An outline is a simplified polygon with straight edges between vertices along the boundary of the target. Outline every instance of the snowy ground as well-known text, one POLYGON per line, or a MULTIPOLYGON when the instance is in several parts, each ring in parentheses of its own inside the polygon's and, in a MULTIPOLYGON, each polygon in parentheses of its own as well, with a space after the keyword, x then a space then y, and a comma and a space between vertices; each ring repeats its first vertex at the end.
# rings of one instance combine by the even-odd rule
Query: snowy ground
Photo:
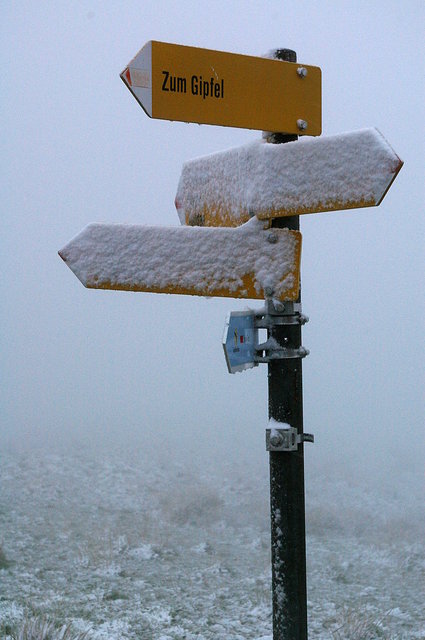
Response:
MULTIPOLYGON (((71 622, 75 631, 90 630, 88 639, 197 640, 250 640, 271 638, 267 454, 260 464, 204 461, 191 469, 178 458, 176 462, 145 453, 137 446, 130 450, 75 446, 62 451, 27 450, 3 452, 1 460, 0 523, 0 637, 8 637, 8 629, 33 615, 47 617, 59 624, 71 622)), ((307 485, 309 637, 318 640, 348 638, 363 640, 378 638, 425 639, 424 539, 422 494, 415 477, 406 475, 404 485, 376 488, 318 469, 307 485)))

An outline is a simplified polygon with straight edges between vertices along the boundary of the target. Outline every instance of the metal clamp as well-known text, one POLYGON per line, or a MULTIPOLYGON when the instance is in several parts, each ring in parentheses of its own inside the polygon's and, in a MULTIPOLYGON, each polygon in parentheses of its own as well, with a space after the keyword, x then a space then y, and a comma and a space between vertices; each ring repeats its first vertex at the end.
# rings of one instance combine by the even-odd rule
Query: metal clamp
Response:
POLYGON ((294 349, 282 347, 279 345, 271 347, 269 344, 270 340, 265 343, 261 344, 256 347, 256 352, 261 352, 265 351, 267 355, 261 356, 258 355, 254 356, 254 361, 258 363, 268 363, 272 361, 286 359, 290 359, 303 358, 309 355, 309 350, 301 346, 301 347, 294 349))
POLYGON ((281 360, 304 358, 310 353, 304 346, 289 347, 285 338, 281 340, 283 345, 274 337, 273 333, 281 333, 273 330, 280 325, 301 325, 307 322, 308 318, 302 314, 300 303, 290 301, 283 303, 268 297, 263 308, 257 310, 237 311, 231 312, 227 317, 222 340, 227 366, 230 373, 241 371, 254 367, 261 363, 268 363, 281 360), (259 328, 269 329, 269 337, 265 342, 259 343, 259 328))
POLYGON ((289 452, 298 450, 298 445, 303 442, 314 442, 314 435, 305 433, 301 434, 298 434, 297 429, 292 427, 285 428, 280 428, 266 429, 266 450, 268 451, 289 452))
POLYGON ((255 319, 255 324, 256 328, 265 328, 269 329, 275 326, 290 325, 302 325, 306 324, 309 320, 308 316, 301 313, 290 315, 260 315, 256 314, 255 319))
MULTIPOLYGON (((289 301, 284 303, 267 298, 263 309, 255 311, 254 320, 254 325, 256 329, 261 328, 266 328, 270 330, 277 326, 288 325, 303 325, 309 320, 307 316, 303 315, 301 311, 301 304, 296 302, 289 301)), ((257 354, 264 352, 264 355, 255 355, 255 362, 260 363, 267 363, 277 360, 303 358, 309 354, 309 350, 301 346, 295 349, 286 347, 278 343, 275 338, 270 337, 266 342, 256 345, 255 350, 257 354)))
POLYGON ((261 309, 255 310, 255 328, 270 328, 281 325, 305 325, 310 319, 302 313, 300 303, 288 301, 284 303, 268 298, 265 303, 265 306, 261 309))

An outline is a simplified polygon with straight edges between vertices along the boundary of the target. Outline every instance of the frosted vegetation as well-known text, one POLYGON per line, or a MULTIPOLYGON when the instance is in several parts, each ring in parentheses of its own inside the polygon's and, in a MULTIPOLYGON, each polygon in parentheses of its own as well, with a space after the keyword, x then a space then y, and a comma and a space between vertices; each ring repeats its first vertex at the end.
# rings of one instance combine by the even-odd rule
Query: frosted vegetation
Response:
MULTIPOLYGON (((261 640, 271 639, 270 578, 267 457, 257 462, 196 461, 192 466, 183 462, 181 454, 171 458, 142 452, 140 448, 107 450, 91 449, 80 445, 63 452, 49 453, 40 450, 3 452, 1 467, 0 521, 1 540, 0 567, 0 637, 9 640, 261 640)), ((423 544, 422 500, 415 478, 406 473, 403 484, 378 486, 360 477, 350 481, 342 472, 316 469, 307 479, 309 613, 309 637, 313 640, 425 639, 423 576, 425 564, 423 544)))

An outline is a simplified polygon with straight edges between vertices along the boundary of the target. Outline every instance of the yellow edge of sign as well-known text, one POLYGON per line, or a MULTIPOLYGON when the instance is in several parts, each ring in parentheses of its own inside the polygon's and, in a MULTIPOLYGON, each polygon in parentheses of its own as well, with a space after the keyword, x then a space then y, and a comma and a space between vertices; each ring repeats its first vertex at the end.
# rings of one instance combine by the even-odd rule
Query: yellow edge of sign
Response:
MULTIPOLYGON (((330 203, 317 202, 313 205, 309 207, 302 206, 294 207, 288 207, 276 209, 269 209, 261 211, 255 211, 255 215, 262 220, 308 214, 375 206, 379 205, 382 200, 382 197, 378 203, 374 198, 366 199, 362 198, 357 200, 349 201, 336 200, 330 203)), ((222 206, 214 209, 205 205, 201 210, 191 214, 191 212, 186 213, 185 218, 186 224, 190 226, 223 227, 237 227, 246 222, 252 217, 252 211, 243 210, 243 208, 237 216, 228 212, 222 206)))
POLYGON ((378 204, 374 198, 365 199, 365 198, 350 201, 336 200, 330 203, 326 203, 318 202, 314 205, 309 207, 297 207, 273 210, 256 213, 257 217, 260 219, 265 219, 315 213, 321 213, 333 211, 370 207, 378 204))
MULTIPOLYGON (((86 287, 92 289, 117 290, 139 292, 172 294, 193 295, 208 297, 223 297, 253 299, 265 299, 265 294, 262 289, 256 290, 255 283, 252 274, 247 274, 242 278, 243 282, 243 286, 231 291, 225 288, 216 288, 201 290, 193 288, 187 288, 176 285, 170 285, 162 287, 158 286, 118 284, 107 281, 92 283, 87 283, 86 287)), ((294 276, 295 285, 285 290, 279 299, 283 301, 293 301, 297 300, 299 293, 299 269, 289 272, 286 276, 290 275, 294 276)))

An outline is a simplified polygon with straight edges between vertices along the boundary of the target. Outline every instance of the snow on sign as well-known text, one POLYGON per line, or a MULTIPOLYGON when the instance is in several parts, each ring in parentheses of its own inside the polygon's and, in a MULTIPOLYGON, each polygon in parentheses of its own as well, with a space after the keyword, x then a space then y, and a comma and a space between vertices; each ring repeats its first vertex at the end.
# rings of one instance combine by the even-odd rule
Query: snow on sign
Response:
POLYGON ((256 351, 255 347, 258 345, 258 329, 254 328, 255 311, 239 311, 229 313, 227 317, 223 337, 223 348, 229 373, 233 373, 245 370, 258 365, 255 361, 256 351))
POLYGON ((214 226, 236 226, 246 221, 254 214, 261 219, 379 205, 402 166, 402 162, 378 130, 372 128, 328 137, 314 138, 303 138, 297 141, 284 144, 271 144, 260 141, 219 153, 195 159, 184 164, 176 197, 176 206, 182 224, 214 226))
POLYGON ((298 296, 300 273, 301 233, 287 229, 265 230, 264 223, 255 218, 237 229, 185 227, 155 227, 115 224, 90 224, 58 253, 82 283, 89 288, 245 298, 264 298, 267 293, 281 300, 296 300, 298 296))
POLYGON ((321 70, 317 67, 265 58, 256 57, 153 41, 149 41, 119 75, 149 117, 154 118, 255 129, 293 133, 303 132, 313 136, 321 134, 321 70))

